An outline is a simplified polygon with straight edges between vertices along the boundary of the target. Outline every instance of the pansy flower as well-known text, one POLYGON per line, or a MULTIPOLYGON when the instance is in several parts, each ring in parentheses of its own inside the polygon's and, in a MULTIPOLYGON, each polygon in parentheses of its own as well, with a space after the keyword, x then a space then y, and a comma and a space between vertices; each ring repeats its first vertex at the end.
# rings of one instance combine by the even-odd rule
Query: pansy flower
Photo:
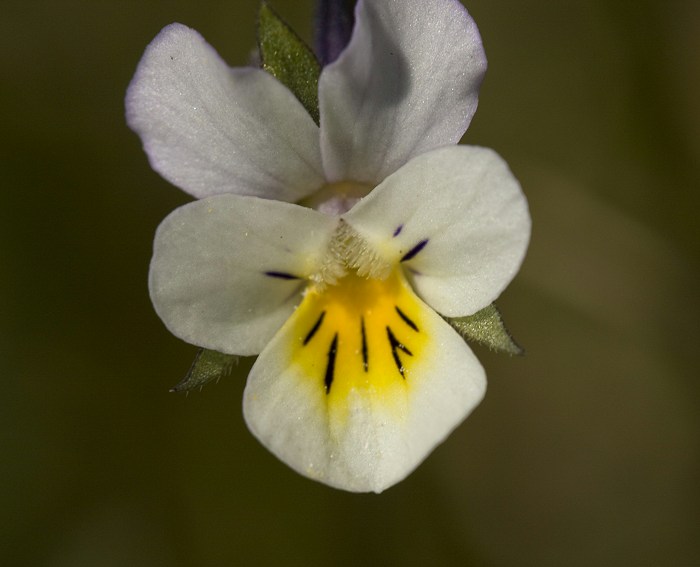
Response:
POLYGON ((527 248, 530 223, 525 196, 504 161, 489 149, 456 145, 474 113, 485 60, 475 24, 457 0, 359 0, 352 39, 337 60, 323 69, 318 86, 320 127, 289 90, 263 70, 229 68, 197 33, 177 23, 163 30, 147 50, 127 94, 128 122, 141 136, 154 169, 199 199, 178 209, 163 221, 156 234, 149 284, 154 307, 169 329, 185 341, 222 353, 259 356, 250 373, 244 395, 244 415, 249 428, 274 454, 303 475, 351 491, 382 491, 410 473, 477 405, 485 392, 485 373, 465 341, 443 318, 471 315, 490 305, 516 274, 527 248))

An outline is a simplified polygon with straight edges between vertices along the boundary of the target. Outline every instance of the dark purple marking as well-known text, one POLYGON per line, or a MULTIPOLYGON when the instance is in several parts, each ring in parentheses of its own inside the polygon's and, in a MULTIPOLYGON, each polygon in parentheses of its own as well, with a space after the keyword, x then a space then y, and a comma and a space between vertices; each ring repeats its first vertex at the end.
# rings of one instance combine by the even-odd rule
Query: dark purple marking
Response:
POLYGON ((398 236, 401 232, 403 228, 403 226, 405 225, 401 224, 395 230, 393 234, 393 238, 394 237, 398 236))
POLYGON ((361 317, 362 353, 364 371, 368 373, 368 350, 367 343, 365 326, 363 317, 361 317))
POLYGON ((272 271, 267 271, 263 273, 270 277, 287 280, 301 279, 300 277, 295 275, 284 272, 272 271))
POLYGON ((329 394, 334 377, 334 372, 335 362, 337 354, 338 334, 336 333, 331 343, 328 353, 328 363, 326 369, 324 380, 325 389, 327 394, 329 394))
POLYGON ((412 248, 401 258, 401 262, 410 260, 418 254, 427 244, 429 240, 425 239, 418 243, 412 248))
POLYGON ((397 313, 406 324, 415 331, 419 333, 419 330, 416 324, 397 306, 395 306, 395 309, 397 313))
POLYGON ((412 353, 404 344, 397 340, 391 329, 387 325, 387 334, 391 349, 394 360, 398 370, 402 377, 405 379, 405 374, 404 376, 405 369, 400 359, 398 351, 399 350, 412 357, 412 353))
POLYGON ((304 346, 307 345, 319 329, 322 323, 325 316, 325 311, 323 311, 314 325, 310 330, 304 339, 303 344, 304 346))

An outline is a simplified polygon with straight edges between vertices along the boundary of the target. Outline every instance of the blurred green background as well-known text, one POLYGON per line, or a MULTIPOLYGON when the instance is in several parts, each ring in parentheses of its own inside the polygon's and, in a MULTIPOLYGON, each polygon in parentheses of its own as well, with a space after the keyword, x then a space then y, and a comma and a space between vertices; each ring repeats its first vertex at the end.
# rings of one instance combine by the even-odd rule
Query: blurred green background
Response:
MULTIPOLYGON (((4 565, 89 566, 356 565, 574 566, 700 565, 698 322, 700 102, 700 2, 585 0, 515 2, 471 0, 466 4, 480 27, 490 64, 478 113, 464 141, 494 148, 508 160, 530 200, 534 225, 531 249, 521 273, 499 302, 507 322, 528 353, 525 358, 500 357, 476 348, 491 381, 485 402, 410 478, 380 496, 346 494, 301 478, 275 459, 247 433, 240 410, 248 359, 227 379, 188 396, 167 393, 186 371, 196 350, 169 335, 150 307, 146 279, 154 231, 162 217, 189 198, 151 171, 137 137, 124 124, 123 95, 145 47, 164 25, 177 20, 199 30, 232 66, 245 64, 255 44, 256 1, 9 1, 0 7, 1 117, 0 353, 2 358, 0 409, 0 562, 4 565)), ((312 1, 273 0, 272 5, 308 40, 311 36, 312 1)))

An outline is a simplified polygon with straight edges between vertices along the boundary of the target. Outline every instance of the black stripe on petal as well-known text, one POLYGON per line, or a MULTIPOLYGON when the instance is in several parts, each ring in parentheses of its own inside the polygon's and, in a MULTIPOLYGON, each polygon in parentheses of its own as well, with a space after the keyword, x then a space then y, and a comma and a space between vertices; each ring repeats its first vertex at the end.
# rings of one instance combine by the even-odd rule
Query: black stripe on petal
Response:
POLYGON ((387 334, 391 349, 394 360, 398 370, 402 377, 405 378, 404 374, 405 370, 398 353, 399 350, 412 357, 412 352, 402 343, 397 340, 391 329, 387 326, 386 328, 387 334))
POLYGON ((364 318, 362 316, 361 320, 362 350, 362 355, 364 371, 368 373, 368 353, 367 340, 365 326, 364 322, 364 318))
POLYGON ((327 394, 329 394, 333 381, 334 377, 335 363, 337 352, 338 334, 336 333, 331 343, 328 353, 328 361, 325 374, 324 381, 325 389, 327 394))
POLYGON ((267 276, 280 279, 286 280, 290 280, 301 279, 300 277, 295 275, 284 272, 274 271, 267 271, 263 273, 267 276))
POLYGON ((307 334, 303 341, 303 345, 307 345, 319 329, 322 323, 325 316, 325 311, 323 311, 314 325, 307 334))
POLYGON ((425 239, 418 243, 412 248, 401 258, 401 262, 410 260, 418 254, 427 244, 429 240, 425 239))
POLYGON ((397 313, 406 324, 415 331, 418 332, 419 330, 416 324, 397 306, 395 306, 395 309, 397 313))

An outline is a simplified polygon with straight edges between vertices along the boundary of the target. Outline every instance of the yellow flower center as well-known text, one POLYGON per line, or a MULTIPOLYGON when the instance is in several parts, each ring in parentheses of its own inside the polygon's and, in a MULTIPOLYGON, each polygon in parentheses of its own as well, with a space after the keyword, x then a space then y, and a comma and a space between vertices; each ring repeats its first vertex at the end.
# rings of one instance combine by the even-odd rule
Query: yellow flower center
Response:
POLYGON ((360 277, 353 269, 332 285, 311 286, 290 321, 293 326, 290 362, 301 366, 303 375, 316 382, 325 393, 328 404, 337 409, 344 406, 350 395, 368 395, 378 403, 395 408, 400 411, 412 378, 414 366, 427 346, 426 324, 423 314, 424 306, 415 295, 406 281, 400 269, 394 269, 386 279, 360 277))

